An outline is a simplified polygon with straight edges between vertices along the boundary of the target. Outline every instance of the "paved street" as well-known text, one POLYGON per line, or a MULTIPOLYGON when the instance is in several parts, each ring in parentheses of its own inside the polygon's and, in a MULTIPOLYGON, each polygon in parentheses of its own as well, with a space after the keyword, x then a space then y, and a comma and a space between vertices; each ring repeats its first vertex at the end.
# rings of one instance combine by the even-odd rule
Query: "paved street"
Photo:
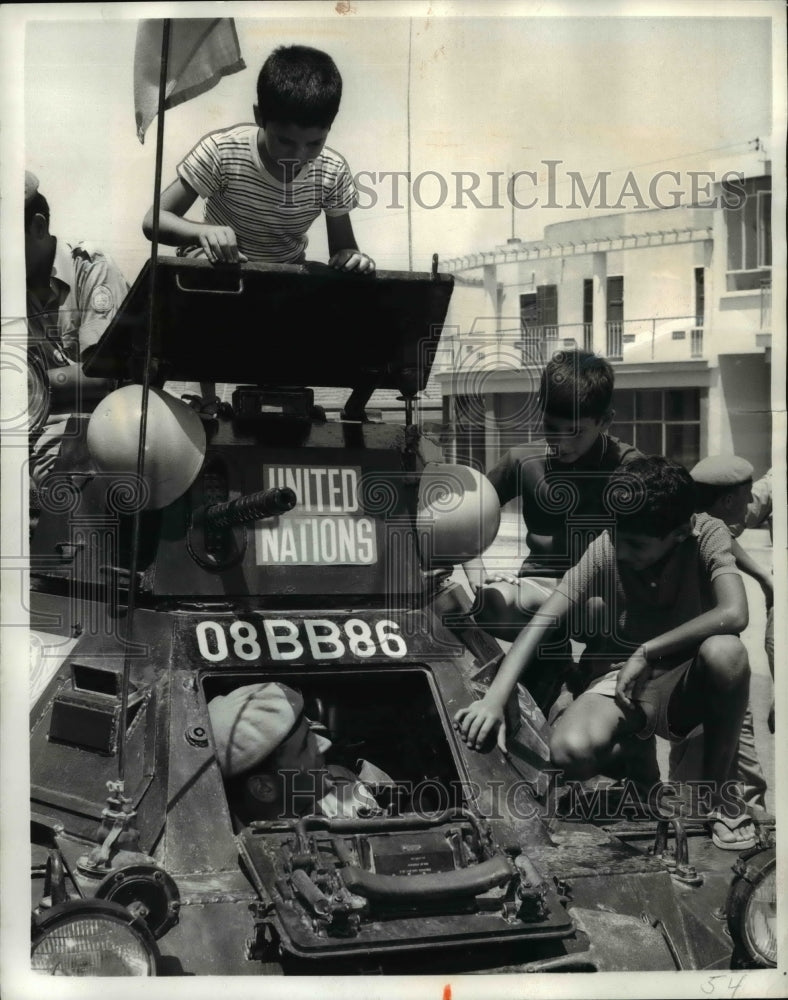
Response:
MULTIPOLYGON (((769 788, 766 807, 772 810, 776 807, 773 796, 775 766, 774 737, 769 733, 766 722, 772 695, 772 682, 763 645, 765 626, 765 606, 762 592, 759 586, 750 576, 743 575, 749 606, 749 626, 741 636, 749 654, 752 674, 751 681, 751 703, 755 725, 756 746, 769 788)), ((520 529, 522 524, 519 515, 504 513, 497 539, 484 555, 484 563, 488 570, 516 570, 527 553, 520 529)), ((759 565, 770 569, 772 565, 772 549, 768 530, 746 530, 738 540, 759 565)), ((659 755, 663 776, 667 776, 668 743, 660 740, 659 755)), ((460 569, 453 574, 457 580, 464 582, 464 573, 460 569)))

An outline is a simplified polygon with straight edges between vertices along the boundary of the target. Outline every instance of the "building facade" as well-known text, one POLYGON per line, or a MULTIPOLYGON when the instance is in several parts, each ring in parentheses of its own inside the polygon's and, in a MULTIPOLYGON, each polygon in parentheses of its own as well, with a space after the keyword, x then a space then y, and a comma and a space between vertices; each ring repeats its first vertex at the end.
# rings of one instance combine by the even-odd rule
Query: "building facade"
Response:
POLYGON ((698 204, 667 209, 647 209, 564 221, 547 227, 541 241, 511 240, 496 249, 444 262, 441 268, 455 275, 455 292, 433 371, 442 393, 444 424, 450 428, 447 457, 488 471, 506 449, 540 437, 535 405, 540 370, 554 351, 580 346, 609 358, 616 372, 614 434, 646 453, 662 454, 688 466, 708 454, 733 452, 749 459, 759 476, 771 465, 771 166, 761 152, 724 167, 737 175, 732 184, 716 182, 698 204))

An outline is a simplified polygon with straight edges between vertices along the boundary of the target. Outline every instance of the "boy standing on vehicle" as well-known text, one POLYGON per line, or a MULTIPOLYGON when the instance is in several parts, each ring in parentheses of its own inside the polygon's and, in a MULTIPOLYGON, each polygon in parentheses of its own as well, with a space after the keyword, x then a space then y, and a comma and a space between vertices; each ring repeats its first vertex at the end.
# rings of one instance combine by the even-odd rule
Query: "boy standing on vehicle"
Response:
MULTIPOLYGON (((304 263, 307 244, 306 232, 321 212, 325 214, 331 267, 347 272, 374 273, 376 263, 358 249, 349 215, 357 203, 357 191, 345 158, 324 144, 341 102, 342 80, 334 61, 326 53, 302 45, 277 48, 265 62, 258 76, 254 123, 238 125, 205 135, 178 166, 178 178, 162 193, 159 220, 159 238, 163 244, 177 246, 180 256, 203 256, 214 263, 239 263, 247 260, 291 264, 304 263), (203 222, 195 222, 183 217, 199 196, 205 200, 203 222)), ((374 386, 357 387, 344 408, 347 419, 364 419, 363 409, 374 386)), ((143 220, 143 230, 149 239, 154 228, 152 207, 143 220)))
POLYGON ((546 447, 541 454, 534 454, 533 447, 520 447, 509 450, 488 474, 502 504, 521 496, 528 554, 516 577, 500 573, 488 577, 481 559, 466 563, 465 570, 476 597, 475 622, 493 634, 511 642, 545 600, 580 553, 573 554, 570 520, 584 521, 584 530, 599 532, 605 527, 604 489, 612 472, 641 455, 636 449, 607 434, 615 413, 611 406, 615 375, 608 361, 590 352, 578 350, 557 352, 542 371, 539 398, 546 447))
POLYGON ((711 807, 706 818, 715 844, 745 846, 754 838, 753 823, 730 794, 727 783, 748 698, 749 666, 746 650, 738 636, 747 623, 746 597, 725 526, 710 517, 693 529, 695 487, 687 470, 661 457, 636 459, 612 475, 607 497, 616 525, 596 538, 514 642, 484 698, 457 712, 454 722, 466 744, 480 750, 488 736, 497 731, 499 745, 504 745, 503 707, 519 678, 527 685, 527 674, 553 630, 582 636, 587 645, 582 657, 591 667, 591 683, 555 723, 550 748, 552 761, 569 779, 584 780, 620 767, 623 740, 634 735, 644 740, 655 733, 671 741, 681 739, 699 724, 704 724, 703 780, 711 783, 711 807), (591 616, 600 625, 592 635, 589 626, 591 616))

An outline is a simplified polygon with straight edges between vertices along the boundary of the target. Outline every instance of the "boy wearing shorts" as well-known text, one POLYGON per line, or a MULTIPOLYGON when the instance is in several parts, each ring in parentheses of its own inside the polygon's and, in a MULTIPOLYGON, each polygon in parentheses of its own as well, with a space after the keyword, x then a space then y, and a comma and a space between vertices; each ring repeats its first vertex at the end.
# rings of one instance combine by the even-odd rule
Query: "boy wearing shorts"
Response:
MULTIPOLYGON (((277 48, 265 62, 258 77, 254 124, 242 124, 205 135, 177 167, 178 178, 161 193, 158 237, 163 244, 177 247, 180 256, 203 256, 214 263, 235 264, 246 260, 291 264, 304 263, 308 229, 321 212, 325 214, 331 267, 350 272, 374 274, 375 261, 358 250, 349 215, 357 203, 357 191, 345 158, 325 144, 340 103, 343 82, 334 61, 326 53, 302 45, 277 48), (203 222, 183 218, 198 197, 205 199, 203 222)), ((343 410, 347 419, 364 419, 364 406, 374 386, 357 387, 343 410)), ((153 207, 143 220, 143 231, 150 240, 153 230, 153 207)), ((203 397, 208 394, 210 383, 203 383, 203 397)))
POLYGON ((554 724, 550 747, 552 763, 569 779, 584 780, 603 773, 618 773, 628 737, 681 739, 700 723, 704 728, 702 779, 710 784, 710 807, 706 817, 715 844, 748 843, 754 835, 753 823, 730 793, 728 778, 749 696, 749 662, 738 633, 747 626, 747 602, 726 526, 712 518, 694 528, 695 485, 686 469, 657 456, 633 461, 612 475, 606 497, 616 524, 596 538, 514 642, 484 698, 457 712, 454 723, 467 745, 480 750, 489 735, 497 732, 499 746, 505 747, 504 706, 518 679, 528 686, 527 674, 553 630, 582 635, 587 644, 583 657, 592 670, 590 684, 554 724))

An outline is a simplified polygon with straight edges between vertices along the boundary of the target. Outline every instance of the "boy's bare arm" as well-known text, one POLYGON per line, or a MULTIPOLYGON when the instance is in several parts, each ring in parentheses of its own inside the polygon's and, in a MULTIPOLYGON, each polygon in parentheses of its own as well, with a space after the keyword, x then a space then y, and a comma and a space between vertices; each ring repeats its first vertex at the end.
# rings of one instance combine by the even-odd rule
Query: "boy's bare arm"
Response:
MULTIPOLYGON (((180 178, 178 178, 161 193, 159 217, 159 239, 164 245, 179 246, 199 243, 209 260, 216 263, 238 263, 248 260, 238 249, 235 231, 230 227, 196 222, 182 218, 198 197, 196 190, 180 178)), ((143 219, 143 232, 150 240, 153 232, 153 207, 151 207, 143 219)))
POLYGON ((487 572, 483 561, 480 556, 468 561, 462 565, 470 588, 475 595, 484 583, 487 577, 487 572))
POLYGON ((550 631, 564 621, 572 604, 567 597, 558 591, 553 591, 531 621, 520 633, 503 660, 496 675, 484 697, 457 712, 454 718, 455 725, 466 744, 475 749, 481 749, 490 733, 498 729, 498 744, 501 750, 505 750, 504 706, 523 672, 535 657, 540 646, 550 631))
POLYGON ((338 269, 348 271, 367 272, 371 273, 375 271, 375 262, 366 254, 358 250, 349 213, 336 216, 326 215, 326 221, 329 255, 329 265, 338 269))
POLYGON ((766 600, 767 608, 773 604, 773 583, 770 574, 756 563, 754 559, 744 550, 737 540, 732 539, 731 548, 736 561, 737 568, 751 576, 758 582, 762 589, 766 600))
POLYGON ((661 658, 697 648, 704 641, 714 635, 737 635, 748 626, 748 611, 745 590, 740 576, 735 573, 723 573, 712 580, 712 588, 715 599, 715 607, 673 629, 642 644, 628 659, 619 673, 616 690, 616 700, 621 704, 631 707, 633 694, 648 678, 654 666, 661 658))

